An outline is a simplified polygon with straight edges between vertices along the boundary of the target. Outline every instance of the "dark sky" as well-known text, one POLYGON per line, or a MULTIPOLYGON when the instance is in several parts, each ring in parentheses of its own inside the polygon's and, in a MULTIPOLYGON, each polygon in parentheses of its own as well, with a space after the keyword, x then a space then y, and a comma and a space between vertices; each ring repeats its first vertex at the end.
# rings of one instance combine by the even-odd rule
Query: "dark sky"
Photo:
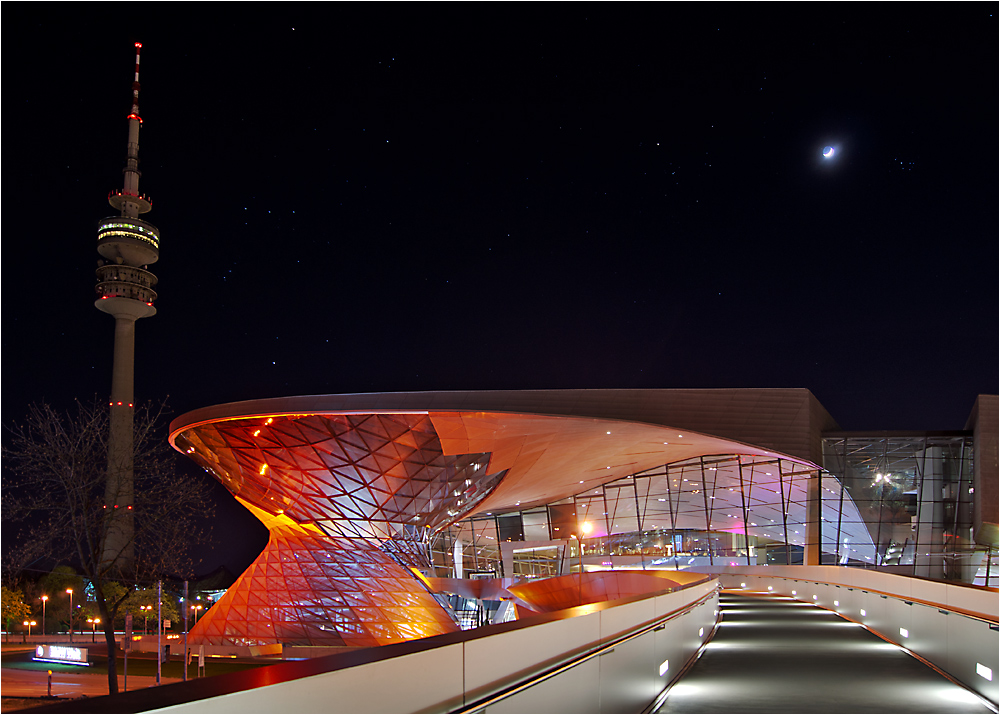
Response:
POLYGON ((104 197, 122 184, 134 41, 142 41, 140 188, 154 199, 147 219, 162 230, 158 314, 137 324, 136 397, 169 397, 175 413, 227 401, 300 394, 453 389, 759 387, 809 387, 845 429, 961 429, 977 394, 998 392, 997 4, 379 4, 3 4, 3 420, 19 418, 33 399, 60 403, 109 391, 113 320, 93 308, 97 219, 113 214, 104 197))

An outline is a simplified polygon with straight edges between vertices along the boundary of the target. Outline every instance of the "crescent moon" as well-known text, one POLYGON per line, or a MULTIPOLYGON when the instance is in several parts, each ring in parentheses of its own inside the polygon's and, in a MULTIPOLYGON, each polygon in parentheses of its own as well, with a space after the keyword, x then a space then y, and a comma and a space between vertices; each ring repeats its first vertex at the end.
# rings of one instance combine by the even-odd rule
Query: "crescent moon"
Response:
POLYGON ((835 152, 834 148, 829 146, 824 149, 823 154, 824 157, 829 158, 833 156, 835 152))

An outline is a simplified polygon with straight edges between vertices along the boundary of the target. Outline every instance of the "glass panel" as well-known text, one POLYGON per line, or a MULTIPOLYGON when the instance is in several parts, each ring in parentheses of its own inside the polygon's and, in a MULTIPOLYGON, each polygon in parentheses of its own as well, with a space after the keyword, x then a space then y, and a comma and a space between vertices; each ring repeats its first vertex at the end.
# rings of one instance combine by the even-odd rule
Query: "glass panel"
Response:
POLYGON ((522 512, 523 540, 528 541, 549 541, 549 528, 547 515, 547 511, 543 509, 529 512, 522 512))
POLYGON ((602 490, 596 490, 585 495, 576 497, 575 504, 577 516, 582 528, 589 525, 587 533, 592 537, 599 537, 607 534, 606 521, 606 514, 607 510, 602 490))
POLYGON ((498 537, 500 541, 524 541, 524 533, 520 511, 516 513, 504 515, 496 517, 497 527, 499 533, 498 537))
POLYGON ((541 578, 559 575, 560 561, 559 556, 560 548, 556 546, 514 549, 513 556, 514 577, 529 578, 541 578))
POLYGON ((634 484, 630 482, 626 484, 605 487, 605 497, 607 505, 607 524, 609 533, 618 534, 638 531, 638 518, 634 484))
POLYGON ((549 538, 554 540, 568 538, 572 535, 580 535, 579 529, 576 516, 576 507, 574 503, 552 505, 548 506, 550 531, 549 538))

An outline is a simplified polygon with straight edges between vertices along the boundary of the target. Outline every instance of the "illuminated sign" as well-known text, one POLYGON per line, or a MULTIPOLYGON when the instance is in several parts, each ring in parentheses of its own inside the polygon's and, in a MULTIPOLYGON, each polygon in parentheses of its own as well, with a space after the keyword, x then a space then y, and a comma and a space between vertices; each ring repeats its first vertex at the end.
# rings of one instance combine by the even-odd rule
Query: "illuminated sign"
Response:
POLYGON ((88 649, 58 645, 37 645, 33 659, 37 661, 89 666, 88 657, 88 649))

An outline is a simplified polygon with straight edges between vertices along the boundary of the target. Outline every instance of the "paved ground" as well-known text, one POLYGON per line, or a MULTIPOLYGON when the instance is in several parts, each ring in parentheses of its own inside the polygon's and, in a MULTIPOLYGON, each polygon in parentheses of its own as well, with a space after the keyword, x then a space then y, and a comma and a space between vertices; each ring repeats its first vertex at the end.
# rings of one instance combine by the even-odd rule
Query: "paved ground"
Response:
POLYGON ((775 596, 725 593, 719 598, 723 617, 719 630, 700 659, 671 690, 659 713, 992 713, 975 695, 959 687, 896 647, 832 612, 809 604, 775 596))
MULTIPOLYGON (((107 672, 90 672, 78 667, 35 663, 13 662, 13 658, 23 661, 29 660, 33 650, 32 646, 22 647, 11 644, 4 647, 4 667, 0 667, 0 690, 3 695, 1 712, 9 712, 45 703, 48 691, 48 668, 52 667, 52 697, 60 699, 70 699, 107 695, 107 672)), ((128 689, 133 690, 155 686, 156 680, 155 676, 131 674, 128 678, 128 689)), ((120 691, 124 689, 125 678, 119 674, 118 679, 120 691)), ((177 682, 177 678, 162 677, 161 683, 177 682)))
MULTIPOLYGON (((53 672, 52 679, 52 696, 72 698, 84 696, 107 695, 108 687, 107 675, 101 674, 53 672)), ((8 668, 1 668, 0 673, 0 686, 4 697, 38 697, 47 695, 47 672, 42 672, 8 668)), ((151 687, 155 685, 155 677, 130 675, 128 679, 129 690, 151 687)), ((119 688, 124 689, 124 676, 118 676, 119 688)), ((162 683, 175 682, 178 679, 162 678, 162 683)))

